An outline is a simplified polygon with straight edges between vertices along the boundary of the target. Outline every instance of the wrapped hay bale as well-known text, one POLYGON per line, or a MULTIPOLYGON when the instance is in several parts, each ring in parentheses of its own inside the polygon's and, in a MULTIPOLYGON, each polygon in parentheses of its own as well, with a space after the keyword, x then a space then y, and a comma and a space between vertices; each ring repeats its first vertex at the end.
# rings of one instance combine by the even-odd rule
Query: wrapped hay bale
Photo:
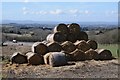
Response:
POLYGON ((102 60, 111 60, 113 58, 112 55, 111 51, 106 49, 97 49, 95 50, 99 55, 99 59, 102 60))
POLYGON ((54 67, 59 66, 63 66, 67 64, 67 60, 65 56, 65 53, 59 52, 54 52, 50 54, 49 59, 49 64, 54 67))
POLYGON ((74 61, 84 61, 86 59, 86 55, 85 54, 82 50, 77 49, 69 54, 73 55, 71 57, 71 59, 74 61))
POLYGON ((64 51, 68 53, 69 53, 75 50, 76 48, 76 47, 73 43, 69 41, 66 41, 61 44, 61 45, 64 51))
POLYGON ((87 41, 82 40, 80 41, 78 41, 74 43, 77 47, 79 49, 85 52, 86 51, 90 49, 90 45, 87 43, 85 42, 87 41))
POLYGON ((48 65, 49 63, 49 57, 52 52, 50 52, 48 53, 43 56, 44 58, 44 63, 48 65))
POLYGON ((27 57, 20 52, 17 52, 13 53, 13 54, 10 59, 12 63, 16 63, 20 64, 27 63, 27 57))
POLYGON ((87 42, 90 46, 90 48, 95 49, 93 50, 97 49, 98 45, 96 41, 92 40, 88 40, 87 42))
POLYGON ((77 39, 76 35, 72 34, 74 33, 69 33, 67 36, 67 41, 69 41, 73 42, 73 43, 77 41, 77 39))
POLYGON ((70 33, 69 32, 69 30, 66 24, 60 23, 62 24, 58 24, 53 30, 54 33, 59 32, 66 34, 70 33))
POLYGON ((50 52, 60 52, 62 49, 61 45, 60 45, 56 42, 50 42, 52 43, 47 44, 48 50, 50 52))
POLYGON ((96 59, 94 60, 99 60, 99 54, 95 51, 96 50, 90 49, 84 53, 86 54, 86 59, 89 60, 96 59))
POLYGON ((86 32, 81 31, 81 33, 80 31, 78 35, 77 36, 77 40, 83 40, 87 41, 88 40, 88 36, 86 32))
POLYGON ((29 64, 33 65, 37 65, 45 63, 44 62, 43 57, 42 56, 32 52, 28 52, 27 54, 26 52, 27 59, 29 64))
POLYGON ((70 33, 77 34, 80 32, 80 25, 76 23, 73 23, 68 25, 69 31, 70 33))
POLYGON ((40 55, 43 55, 47 53, 48 52, 48 48, 47 47, 44 43, 40 42, 35 42, 32 46, 32 52, 36 53, 40 55))
POLYGON ((66 34, 64 34, 60 32, 57 32, 53 34, 49 34, 46 39, 48 42, 56 42, 54 41, 58 42, 62 42, 66 41, 66 34))

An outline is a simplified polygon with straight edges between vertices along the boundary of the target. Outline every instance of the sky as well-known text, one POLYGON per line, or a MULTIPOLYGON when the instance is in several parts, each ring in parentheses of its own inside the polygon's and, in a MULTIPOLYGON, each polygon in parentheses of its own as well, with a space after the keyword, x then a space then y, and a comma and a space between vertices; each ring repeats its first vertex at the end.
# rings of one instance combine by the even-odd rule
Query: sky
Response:
MULTIPOLYGON (((118 3, 116 2, 28 2, 28 0, 24 1, 26 2, 2 2, 2 20, 24 20, 41 21, 55 21, 60 22, 60 21, 83 22, 117 22, 118 20, 118 3)), ((1 12, 0 14, 1 16, 1 12)))

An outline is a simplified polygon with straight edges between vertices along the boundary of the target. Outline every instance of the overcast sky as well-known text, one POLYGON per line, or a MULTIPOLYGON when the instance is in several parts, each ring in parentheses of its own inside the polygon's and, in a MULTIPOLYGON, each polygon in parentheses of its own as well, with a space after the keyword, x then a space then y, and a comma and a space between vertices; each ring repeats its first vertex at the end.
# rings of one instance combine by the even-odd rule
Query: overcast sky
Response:
POLYGON ((116 2, 29 2, 29 0, 25 0, 25 2, 3 2, 2 5, 2 19, 5 20, 26 20, 43 21, 70 21, 87 22, 117 22, 118 18, 118 3, 116 2))

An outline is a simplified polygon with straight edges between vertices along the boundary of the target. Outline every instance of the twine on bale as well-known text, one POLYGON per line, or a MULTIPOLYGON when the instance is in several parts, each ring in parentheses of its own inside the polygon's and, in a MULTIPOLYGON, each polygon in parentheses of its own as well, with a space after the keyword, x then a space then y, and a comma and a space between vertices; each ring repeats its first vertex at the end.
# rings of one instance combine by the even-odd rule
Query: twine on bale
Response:
POLYGON ((40 55, 43 55, 47 53, 48 52, 48 48, 47 47, 44 43, 40 42, 35 42, 32 46, 32 52, 36 53, 40 55))
POLYGON ((102 60, 111 60, 113 58, 112 55, 111 51, 106 49, 97 49, 95 50, 99 55, 99 59, 102 60))
POLYGON ((48 44, 47 45, 49 52, 60 52, 62 49, 61 45, 60 45, 56 42, 52 42, 48 44))
POLYGON ((80 41, 78 41, 74 43, 77 47, 79 49, 85 52, 86 51, 90 49, 90 45, 87 43, 85 42, 87 41, 82 40, 80 41))
POLYGON ((27 59, 29 64, 33 65, 37 65, 42 64, 44 63, 43 56, 41 56, 37 54, 32 52, 28 52, 27 54, 26 52, 27 59))
POLYGON ((86 59, 86 55, 85 54, 82 50, 77 49, 69 54, 71 54, 71 60, 76 61, 84 61, 86 59))
POLYGON ((91 59, 98 60, 99 60, 99 54, 95 51, 96 50, 90 49, 89 50, 85 52, 86 56, 87 61, 88 60, 93 60, 91 59))
POLYGON ((92 40, 88 40, 87 42, 90 46, 90 48, 95 49, 93 50, 97 49, 98 45, 96 41, 92 40))

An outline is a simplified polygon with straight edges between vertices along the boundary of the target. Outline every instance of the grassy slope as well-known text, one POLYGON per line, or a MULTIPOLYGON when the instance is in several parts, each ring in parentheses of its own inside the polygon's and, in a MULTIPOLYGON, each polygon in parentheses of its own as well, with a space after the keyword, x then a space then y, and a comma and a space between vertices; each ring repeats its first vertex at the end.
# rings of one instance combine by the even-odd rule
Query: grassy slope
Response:
POLYGON ((107 49, 111 51, 114 57, 118 57, 117 53, 118 47, 118 45, 116 44, 99 44, 98 47, 99 48, 107 49))

